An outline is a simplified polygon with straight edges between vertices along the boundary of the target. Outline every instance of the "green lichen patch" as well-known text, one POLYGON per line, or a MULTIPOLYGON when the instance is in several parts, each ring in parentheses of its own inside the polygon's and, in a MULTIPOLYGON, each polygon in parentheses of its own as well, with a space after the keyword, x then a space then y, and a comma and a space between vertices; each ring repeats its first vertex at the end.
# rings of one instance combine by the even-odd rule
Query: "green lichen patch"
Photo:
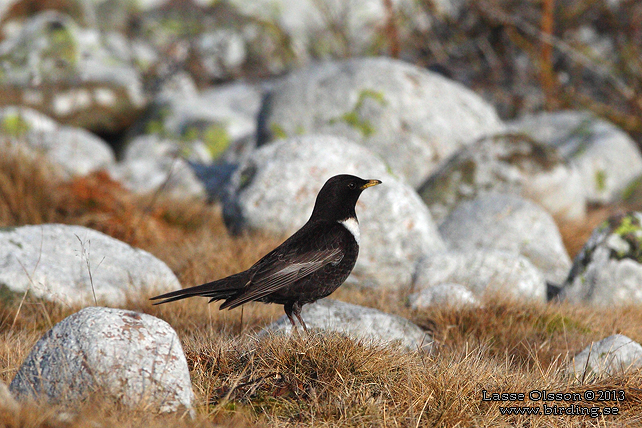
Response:
POLYGON ((164 123, 160 120, 151 120, 145 124, 145 128, 144 133, 147 134, 153 134, 164 135, 165 131, 164 123))
POLYGON ((72 66, 73 67, 77 65, 77 44, 71 31, 58 23, 50 23, 48 30, 48 37, 49 45, 45 51, 43 51, 43 55, 57 58, 60 61, 64 62, 64 65, 72 66))
POLYGON ((623 237, 629 234, 633 234, 638 233, 642 231, 642 227, 640 225, 640 220, 636 217, 629 215, 624 217, 623 217, 614 232, 615 233, 623 237))
POLYGON ((217 159, 229 146, 231 142, 231 139, 225 127, 215 124, 213 124, 206 128, 202 136, 202 140, 205 144, 209 152, 213 159, 217 159))
POLYGON ((382 92, 369 89, 364 89, 359 92, 357 101, 353 109, 345 113, 338 117, 333 118, 328 121, 331 124, 343 122, 356 129, 366 138, 370 137, 377 131, 369 120, 362 118, 362 112, 365 103, 368 99, 372 99, 380 105, 383 106, 388 105, 382 92))
POLYGON ((607 176, 605 171, 603 170, 597 170, 595 174, 595 180, 596 188, 597 190, 602 192, 602 191, 606 190, 606 180, 607 176))
POLYGON ((287 134, 282 126, 276 123, 271 123, 270 126, 270 130, 274 139, 285 139, 287 138, 287 134))
MULTIPOLYGON (((366 138, 370 136, 375 132, 374 128, 371 123, 367 120, 361 120, 357 112, 352 111, 346 113, 340 117, 340 120, 344 122, 354 128, 360 131, 361 134, 366 138)), ((336 120, 331 120, 330 124, 331 123, 336 123, 336 120)))
POLYGON ((194 126, 188 126, 183 132, 181 139, 183 141, 190 142, 195 141, 199 139, 201 133, 198 127, 194 126))
POLYGON ((363 106, 364 102, 368 99, 372 99, 378 103, 382 106, 386 106, 387 102, 382 92, 369 89, 364 89, 359 92, 357 103, 355 106, 355 110, 360 110, 363 106))
POLYGON ((9 114, 5 116, 0 124, 0 130, 5 134, 14 137, 21 137, 25 135, 31 128, 30 124, 24 119, 22 115, 18 113, 19 114, 9 114))
MULTIPOLYGON (((191 143, 196 141, 200 141, 204 143, 213 160, 216 159, 230 146, 231 139, 225 126, 218 123, 212 123, 204 121, 197 121, 186 126, 181 133, 180 141, 184 143, 191 143)), ((183 144, 184 149, 182 154, 186 156, 190 154, 186 150, 191 151, 191 144, 183 144)))
POLYGON ((621 249, 611 251, 611 257, 616 260, 631 259, 639 263, 642 263, 642 227, 639 217, 633 213, 631 213, 624 216, 619 217, 619 223, 616 219, 612 221, 613 234, 617 235, 621 239, 628 245, 628 249, 624 251, 621 249))
POLYGON ((171 110, 169 106, 161 106, 154 110, 145 124, 144 133, 147 134, 154 134, 158 135, 162 137, 169 137, 169 132, 166 130, 165 123, 166 118, 171 114, 171 110))
POLYGON ((15 241, 11 239, 9 239, 9 242, 17 247, 21 249, 23 248, 22 243, 15 241))

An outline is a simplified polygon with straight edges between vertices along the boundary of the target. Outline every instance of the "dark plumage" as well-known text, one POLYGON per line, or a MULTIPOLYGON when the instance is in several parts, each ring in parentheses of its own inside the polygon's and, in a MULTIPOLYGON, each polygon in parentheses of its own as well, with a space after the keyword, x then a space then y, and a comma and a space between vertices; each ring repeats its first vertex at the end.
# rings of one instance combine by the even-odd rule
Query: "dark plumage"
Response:
POLYGON ((301 229, 245 271, 209 283, 156 296, 150 300, 164 299, 154 304, 160 304, 195 296, 209 297, 211 301, 225 300, 219 309, 232 309, 250 301, 282 304, 291 324, 296 327, 293 314, 307 331, 306 326, 300 315, 302 306, 329 295, 345 281, 354 267, 359 252, 359 229, 355 211, 357 200, 364 189, 382 183, 378 180, 366 180, 350 175, 337 175, 328 180, 318 194, 311 217, 301 229))

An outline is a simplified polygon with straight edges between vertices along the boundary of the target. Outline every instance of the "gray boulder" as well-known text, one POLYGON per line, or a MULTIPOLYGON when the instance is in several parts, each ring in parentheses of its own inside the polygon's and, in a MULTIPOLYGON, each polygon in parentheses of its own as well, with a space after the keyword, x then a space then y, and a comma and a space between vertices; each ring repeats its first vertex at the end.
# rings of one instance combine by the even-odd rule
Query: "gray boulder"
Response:
POLYGON ((576 258, 558 297, 561 299, 576 303, 582 302, 597 305, 609 306, 614 304, 625 305, 642 303, 642 212, 633 212, 626 215, 614 216, 596 228, 576 258))
POLYGON ((235 147, 240 143, 248 140, 255 141, 257 132, 257 119, 261 106, 262 99, 270 83, 254 84, 242 82, 236 82, 204 89, 200 94, 201 106, 203 112, 207 109, 214 110, 217 120, 225 125, 225 130, 228 134, 231 147, 235 147))
POLYGON ((424 310, 433 307, 448 307, 461 308, 469 306, 480 306, 480 302, 468 288, 460 284, 452 283, 442 283, 437 285, 423 289, 408 296, 408 306, 413 310, 424 310))
POLYGON ((446 283, 462 284, 477 298, 496 295, 510 296, 516 299, 528 301, 545 301, 547 288, 545 279, 539 270, 525 257, 517 253, 490 249, 468 250, 464 252, 450 252, 431 255, 422 260, 418 265, 413 284, 413 289, 422 292, 429 290, 433 293, 439 292, 434 288, 446 283))
POLYGON ((79 27, 69 16, 55 11, 44 11, 30 18, 19 33, 0 42, 0 60, 3 66, 0 82, 3 86, 3 94, 0 104, 5 105, 25 104, 41 111, 64 124, 100 131, 118 131, 130 124, 146 103, 141 77, 126 59, 118 55, 119 51, 105 45, 104 38, 96 29, 79 27))
POLYGON ((441 234, 451 249, 461 251, 484 250, 494 249, 507 251, 523 255, 542 272, 546 280, 560 285, 565 279, 572 264, 562 242, 559 231, 551 215, 534 203, 516 196, 490 193, 469 201, 461 202, 439 227, 441 234))
POLYGON ((161 412, 172 412, 182 409, 191 410, 194 398, 187 362, 179 339, 175 331, 164 321, 152 316, 131 311, 100 307, 89 307, 69 316, 49 330, 34 346, 11 383, 10 389, 20 401, 37 400, 73 405, 95 392, 117 401, 126 406, 139 407, 161 412))
POLYGON ((83 227, 57 224, 42 225, 0 229, 0 283, 17 293, 23 293, 28 290, 34 296, 64 304, 83 305, 94 303, 94 293, 97 300, 112 305, 123 305, 129 296, 148 295, 155 291, 169 291, 181 288, 180 284, 173 272, 164 263, 145 251, 135 248, 97 231, 83 227))
POLYGON ((554 216, 568 220, 582 220, 586 215, 586 199, 582 179, 577 168, 567 163, 554 146, 543 144, 519 134, 501 134, 482 139, 460 150, 449 159, 419 188, 418 192, 429 208, 438 223, 453 210, 460 201, 473 199, 479 195, 491 192, 516 194, 535 201, 554 216))
POLYGON ((205 146, 212 160, 218 159, 228 151, 235 153, 240 150, 243 154, 247 146, 252 146, 256 136, 257 118, 264 90, 261 86, 240 82, 212 87, 200 92, 191 78, 185 74, 178 74, 164 84, 145 117, 137 126, 137 133, 145 135, 153 134, 167 140, 174 140, 178 145, 197 141, 205 146))
MULTIPOLYGON (((294 54, 300 63, 313 56, 318 57, 357 56, 369 54, 381 48, 382 25, 389 17, 384 3, 376 0, 256 0, 252 1, 230 0, 230 4, 251 21, 266 23, 271 27, 279 29, 280 40, 273 40, 271 44, 278 42, 283 44, 285 38, 289 43, 290 55, 294 54)), ((394 0, 395 12, 404 17, 404 24, 409 25, 422 10, 415 0, 394 0)), ((451 5, 459 2, 443 0, 434 1, 437 11, 442 11, 454 9, 451 5)), ((428 17, 422 16, 424 24, 428 17)))
POLYGON ((368 148, 382 157, 396 174, 415 187, 423 183, 441 161, 463 146, 486 134, 494 134, 504 129, 503 125, 492 106, 470 90, 437 74, 403 62, 381 57, 377 58, 361 58, 342 61, 321 63, 293 72, 271 91, 264 104, 259 127, 259 144, 264 144, 274 139, 314 133, 344 136, 368 148))
POLYGON ((573 359, 567 366, 567 373, 577 378, 586 381, 590 381, 599 377, 616 375, 629 370, 642 367, 642 346, 624 335, 616 334, 597 342, 593 342, 577 355, 573 359))
POLYGON ((205 145, 199 141, 180 144, 173 140, 160 138, 157 134, 137 137, 130 142, 125 151, 122 161, 112 166, 108 170, 111 177, 122 184, 131 191, 141 194, 151 193, 161 189, 164 193, 180 199, 188 198, 205 198, 206 194, 205 186, 198 177, 190 162, 207 162, 212 159, 205 145))
POLYGON ((8 106, 0 109, 0 136, 5 137, 2 145, 4 150, 21 150, 32 155, 43 154, 52 164, 56 165, 63 178, 88 175, 92 172, 109 167, 115 163, 115 157, 113 151, 107 143, 93 134, 83 129, 60 125, 48 117, 30 108, 14 106, 8 106))
POLYGON ((311 213, 317 193, 328 178, 338 174, 353 174, 364 178, 381 179, 383 184, 362 194, 356 209, 361 227, 360 255, 351 278, 361 284, 394 288, 409 285, 416 261, 427 254, 443 251, 445 247, 428 210, 414 190, 388 173, 386 166, 380 159, 363 147, 341 138, 329 136, 308 136, 276 142, 254 151, 232 176, 227 194, 224 198, 223 213, 227 224, 233 231, 258 230, 284 235, 292 234, 307 221, 311 213))
MULTIPOLYGON (((397 342, 407 349, 429 351, 433 342, 432 338, 417 326, 406 319, 398 316, 385 313, 374 309, 326 298, 304 306, 302 310, 302 316, 309 330, 318 329, 343 333, 355 339, 363 339, 383 343, 397 342)), ((266 328, 263 332, 270 333, 278 332, 288 334, 292 332, 292 325, 285 315, 266 328)))
POLYGON ((623 131, 604 119, 598 118, 587 112, 569 111, 546 113, 523 117, 509 125, 511 130, 524 133, 541 142, 557 147, 560 153, 576 165, 581 174, 587 200, 594 203, 608 203, 618 198, 622 192, 632 180, 642 174, 642 157, 634 141, 623 131))
MULTIPOLYGON (((157 52, 157 62, 152 65, 151 71, 161 79, 171 75, 179 68, 188 70, 204 84, 213 81, 228 81, 236 79, 245 72, 244 67, 251 60, 254 67, 260 67, 249 54, 261 55, 250 43, 268 32, 267 28, 262 34, 257 34, 264 25, 260 22, 253 22, 237 13, 227 2, 213 2, 209 0, 196 0, 185 3, 170 1, 136 1, 126 0, 129 4, 129 9, 139 9, 131 16, 136 18, 137 31, 129 31, 157 52)), ((273 49, 280 48, 274 45, 273 49)))

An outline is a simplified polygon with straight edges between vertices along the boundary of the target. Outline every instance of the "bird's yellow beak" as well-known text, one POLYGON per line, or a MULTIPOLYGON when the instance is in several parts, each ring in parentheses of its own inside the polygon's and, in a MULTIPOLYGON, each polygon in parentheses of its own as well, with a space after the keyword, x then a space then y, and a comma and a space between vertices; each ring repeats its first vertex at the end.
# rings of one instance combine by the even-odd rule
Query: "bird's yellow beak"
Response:
POLYGON ((371 187, 383 183, 379 180, 370 180, 359 188, 362 190, 363 190, 369 187, 371 187))

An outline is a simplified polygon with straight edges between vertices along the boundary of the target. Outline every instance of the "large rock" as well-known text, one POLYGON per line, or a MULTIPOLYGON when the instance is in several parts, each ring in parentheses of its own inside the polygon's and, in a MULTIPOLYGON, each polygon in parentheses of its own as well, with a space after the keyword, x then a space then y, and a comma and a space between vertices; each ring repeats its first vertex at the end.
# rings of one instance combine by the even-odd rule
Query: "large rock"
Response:
POLYGON ((526 301, 545 301, 547 288, 545 280, 542 274, 527 258, 516 253, 496 250, 486 249, 482 250, 471 250, 464 252, 450 252, 428 256, 418 264, 412 288, 417 291, 431 289, 445 283, 455 283, 465 285, 478 299, 487 295, 491 297, 496 295, 509 296, 515 299, 526 301))
POLYGON ((148 295, 155 291, 170 291, 180 288, 180 284, 173 272, 164 263, 145 251, 133 247, 94 230, 83 227, 54 224, 0 229, 0 282, 14 292, 23 293, 27 290, 34 296, 67 304, 94 304, 94 294, 98 301, 114 305, 124 304, 129 296, 148 295))
POLYGON ((535 203, 513 195, 488 194, 469 201, 461 202, 453 212, 444 220, 439 229, 444 239, 452 249, 462 251, 497 249, 521 254, 543 273, 546 280, 556 284, 563 283, 568 273, 571 262, 562 242, 558 228, 550 215, 535 203))
POLYGON ((559 298, 576 303, 582 302, 597 305, 609 306, 614 304, 625 305, 642 303, 642 212, 633 212, 628 214, 612 217, 596 228, 574 261, 569 275, 562 287, 559 298))
POLYGON ((92 172, 109 167, 115 163, 115 157, 112 150, 106 142, 93 134, 83 129, 60 125, 48 117, 34 110, 25 107, 9 106, 0 109, 0 136, 4 138, 3 150, 14 148, 24 148, 28 152, 34 154, 42 154, 55 165, 60 166, 59 170, 64 178, 86 175, 92 172))
POLYGON ((243 147, 256 139, 257 118, 264 90, 260 86, 239 82, 210 88, 200 92, 191 78, 184 74, 178 74, 164 84, 145 117, 137 126, 138 133, 149 135, 154 134, 160 137, 180 143, 199 141, 205 145, 213 160, 217 159, 230 148, 243 147))
POLYGON ((112 166, 108 170, 111 177, 122 184, 131 191, 141 194, 148 194, 162 189, 164 193, 176 198, 204 198, 206 194, 206 188, 195 172, 190 162, 209 162, 211 158, 210 154, 204 144, 199 141, 179 143, 170 139, 164 139, 155 134, 138 137, 131 141, 127 147, 122 161, 112 166))
POLYGON ((479 195, 491 192, 516 194, 536 202, 556 217, 568 220, 580 220, 585 217, 586 207, 586 199, 582 179, 577 169, 567 163, 554 146, 543 144, 518 134, 502 134, 485 138, 460 150, 454 155, 419 188, 418 192, 429 208, 435 220, 439 222, 452 211, 460 201, 473 199, 479 195))
POLYGON ((232 230, 260 230, 283 235, 293 233, 307 221, 311 213, 317 193, 328 178, 345 173, 383 181, 382 185, 363 193, 356 208, 361 227, 360 254, 351 278, 362 284, 395 288, 410 284, 416 261, 425 255, 443 251, 445 247, 428 210, 414 190, 388 173, 386 166, 380 159, 363 147, 341 138, 328 136, 308 136, 281 141, 262 147, 251 154, 233 175, 223 207, 225 220, 232 230))
POLYGON ((169 412, 185 409, 191 409, 194 398, 187 362, 176 332, 164 321, 152 316, 131 311, 100 307, 89 307, 69 316, 49 330, 35 345, 23 363, 9 387, 20 401, 43 399, 53 403, 63 403, 72 406, 87 398, 94 392, 115 400, 126 406, 141 407, 154 411, 169 412))
POLYGON ((636 369, 642 366, 642 345, 623 335, 615 334, 597 342, 593 342, 577 355, 573 359, 567 367, 567 372, 577 378, 585 381, 590 381, 597 377, 617 375, 632 369, 636 369))
MULTIPOLYGON (((431 337, 413 323, 404 318, 374 309, 326 298, 304 306, 302 310, 302 317, 309 329, 318 329, 343 333, 353 338, 371 340, 384 343, 397 342, 409 350, 420 350, 429 351, 433 341, 431 337)), ((265 328, 267 332, 283 332, 289 334, 293 328, 286 315, 265 328)))
POLYGON ((440 307, 461 308, 469 306, 479 306, 481 301, 464 285, 453 283, 440 283, 440 284, 420 290, 408 296, 408 306, 413 310, 424 310, 433 307, 440 307))
POLYGON ((588 202, 607 203, 619 197, 621 193, 634 178, 642 174, 642 157, 634 141, 624 132, 606 120, 600 119, 587 112, 563 111, 564 112, 544 113, 524 117, 510 124, 510 129, 524 133, 537 140, 557 147, 560 153, 576 165, 581 174, 588 202))
MULTIPOLYGON (((37 109, 65 124, 101 131, 118 131, 132 123, 146 102, 139 74, 131 65, 128 59, 118 55, 114 46, 105 46, 105 38, 95 29, 79 27, 69 16, 53 11, 44 11, 30 18, 19 33, 0 43, 0 61, 3 65, 3 71, 0 75, 0 104, 5 105, 23 104, 37 109)), ((111 34, 112 39, 119 37, 111 34)), ((125 42, 119 44, 126 46, 125 42)))
POLYGON ((238 13, 227 2, 204 0, 148 2, 126 0, 141 11, 132 15, 137 27, 128 31, 160 54, 160 60, 153 65, 151 70, 161 80, 174 73, 177 68, 188 70, 204 84, 216 81, 229 81, 237 78, 244 73, 243 67, 250 61, 255 68, 261 64, 247 55, 257 53, 259 57, 263 52, 257 52, 251 42, 267 35, 268 30, 261 31, 262 23, 254 22, 238 13))
POLYGON ((503 126, 494 109, 480 97, 466 88, 439 75, 406 63, 383 58, 363 58, 317 64, 294 72, 272 91, 264 104, 259 127, 259 145, 274 139, 312 133, 327 134, 347 137, 381 155, 393 171, 413 186, 419 186, 441 161, 461 147, 486 134, 493 134, 502 130, 503 126))
MULTIPOLYGON (((381 49, 384 28, 384 24, 389 17, 385 3, 377 0, 256 0, 252 1, 238 0, 230 0, 230 4, 237 8, 241 14, 255 21, 266 23, 282 32, 281 38, 289 41, 291 50, 301 62, 311 56, 320 57, 343 57, 347 55, 360 56, 381 49)), ((395 12, 403 16, 407 25, 423 10, 415 0, 391 0, 395 12)), ((438 11, 450 10, 455 1, 438 0, 433 3, 438 11)))

